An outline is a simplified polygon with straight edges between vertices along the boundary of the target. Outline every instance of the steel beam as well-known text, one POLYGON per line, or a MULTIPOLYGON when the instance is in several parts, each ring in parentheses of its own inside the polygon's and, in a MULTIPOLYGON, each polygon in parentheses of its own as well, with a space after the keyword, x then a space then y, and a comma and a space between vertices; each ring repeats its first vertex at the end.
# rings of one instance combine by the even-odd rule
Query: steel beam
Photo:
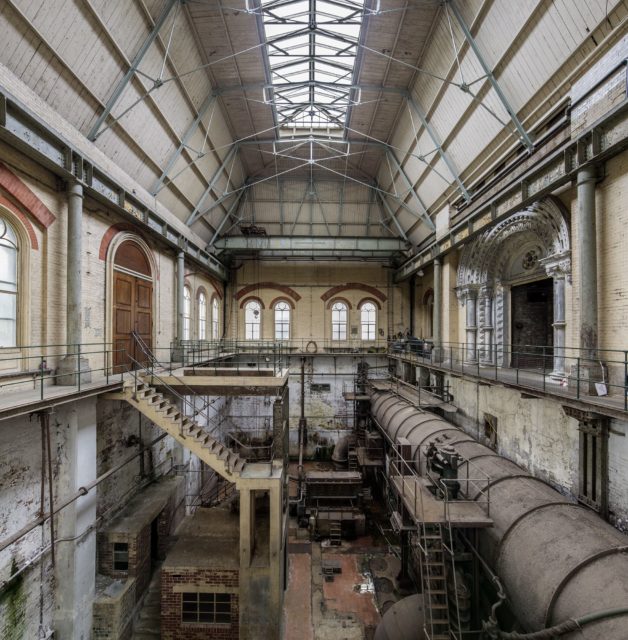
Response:
POLYGON ((454 0, 447 0, 447 4, 451 9, 469 45, 475 54, 486 76, 499 98, 520 136, 522 141, 530 153, 533 150, 534 146, 532 141, 501 88, 494 75, 484 58, 463 17, 454 0))
POLYGON ((99 117, 88 134, 88 139, 92 141, 96 140, 100 128, 109 115, 133 76, 134 76, 140 64, 148 50, 155 40, 173 8, 181 0, 166 0, 161 13, 157 19, 153 28, 143 43, 133 60, 130 67, 122 78, 118 83, 106 104, 105 109, 99 117))
POLYGON ((406 98, 408 103, 413 109, 430 138, 441 158, 448 168, 454 179, 458 185, 466 201, 470 201, 471 197, 460 177, 460 175, 453 161, 447 152, 443 148, 440 139, 427 119, 426 115, 409 93, 406 98))
POLYGON ((200 218, 206 212, 201 212, 200 209, 205 199, 215 185, 222 173, 229 163, 239 147, 239 143, 235 143, 230 148, 227 154, 221 164, 213 175, 208 185, 204 191, 194 209, 186 221, 186 225, 190 226, 200 218))
MULTIPOLYGON (((387 153, 389 157, 393 162, 397 170, 402 177, 412 195, 419 205, 421 217, 428 225, 433 232, 435 230, 435 226, 428 214, 426 207, 417 193, 395 154, 391 149, 387 149, 387 153)), ((401 198, 399 202, 403 202, 401 198)))
POLYGON ((214 246, 217 239, 224 226, 238 206, 243 196, 247 192, 248 187, 241 190, 234 201, 230 206, 225 215, 216 229, 211 239, 207 245, 205 250, 209 250, 213 246, 214 246))
POLYGON ((167 176, 174 166, 193 134, 200 124, 205 114, 217 97, 215 93, 211 93, 205 100, 198 111, 197 115, 184 134, 177 149, 171 154, 161 175, 156 181, 151 189, 152 195, 156 195, 161 189, 167 176))
POLYGON ((245 251, 258 250, 300 252, 323 251, 333 252, 354 251, 376 252, 389 253, 408 249, 406 242, 395 238, 332 237, 290 236, 229 236, 217 239, 213 245, 218 249, 224 251, 245 251))

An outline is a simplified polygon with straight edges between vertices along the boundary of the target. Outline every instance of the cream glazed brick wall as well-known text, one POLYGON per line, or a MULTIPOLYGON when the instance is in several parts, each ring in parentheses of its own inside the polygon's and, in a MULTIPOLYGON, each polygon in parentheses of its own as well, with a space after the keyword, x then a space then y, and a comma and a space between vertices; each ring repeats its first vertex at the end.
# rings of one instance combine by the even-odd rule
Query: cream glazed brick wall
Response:
MULTIPOLYGON (((377 339, 385 340, 390 330, 397 331, 405 329, 408 321, 407 291, 407 285, 393 285, 391 270, 378 265, 359 263, 314 262, 308 263, 278 263, 248 262, 236 274, 235 282, 229 286, 227 303, 230 309, 227 330, 228 337, 244 338, 244 310, 240 308, 241 302, 249 296, 258 297, 263 301, 265 307, 262 311, 262 339, 270 340, 274 339, 274 319, 271 304, 277 297, 292 299, 278 289, 266 288, 256 289, 237 301, 234 296, 242 287, 262 282, 271 282, 292 288, 301 296, 291 317, 291 338, 296 339, 331 339, 331 314, 321 296, 332 287, 349 283, 360 283, 375 287, 388 297, 386 301, 379 301, 382 308, 377 313, 377 339), (378 333, 380 328, 383 332, 383 336, 378 333)), ((349 313, 349 327, 360 325, 360 317, 357 305, 365 298, 378 299, 367 291, 356 289, 347 289, 332 297, 346 298, 353 306, 349 313)))

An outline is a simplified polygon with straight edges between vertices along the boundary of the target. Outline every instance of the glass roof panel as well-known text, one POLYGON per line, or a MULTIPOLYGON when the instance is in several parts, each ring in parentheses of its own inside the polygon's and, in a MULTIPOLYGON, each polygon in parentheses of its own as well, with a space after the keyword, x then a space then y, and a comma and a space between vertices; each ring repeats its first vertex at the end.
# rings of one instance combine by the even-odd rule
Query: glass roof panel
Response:
POLYGON ((318 132, 324 129, 337 135, 342 132, 352 97, 351 86, 354 76, 358 42, 364 11, 364 0, 261 0, 261 10, 265 33, 267 58, 272 85, 265 93, 265 100, 274 107, 280 135, 285 135, 298 129, 301 135, 307 129, 318 132))

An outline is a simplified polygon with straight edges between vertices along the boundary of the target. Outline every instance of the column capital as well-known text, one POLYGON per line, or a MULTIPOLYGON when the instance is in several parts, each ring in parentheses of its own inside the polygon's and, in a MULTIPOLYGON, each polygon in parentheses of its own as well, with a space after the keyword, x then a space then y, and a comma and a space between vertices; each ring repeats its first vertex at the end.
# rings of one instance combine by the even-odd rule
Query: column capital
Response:
POLYGON ((571 280, 571 258, 570 251, 567 251, 560 254, 556 254, 540 260, 539 262, 544 269, 548 277, 557 278, 566 278, 571 280))
POLYGON ((467 284, 455 288, 456 295, 460 304, 464 306, 467 301, 473 300, 473 301, 477 299, 480 288, 480 285, 476 284, 467 284))

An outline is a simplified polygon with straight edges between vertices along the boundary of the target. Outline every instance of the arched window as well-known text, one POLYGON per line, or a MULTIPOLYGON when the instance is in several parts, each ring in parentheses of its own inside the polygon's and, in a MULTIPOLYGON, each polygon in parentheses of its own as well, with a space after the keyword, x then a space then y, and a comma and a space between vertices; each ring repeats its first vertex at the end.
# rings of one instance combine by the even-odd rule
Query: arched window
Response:
POLYGON ((376 334, 376 306, 371 302, 366 302, 361 307, 360 313, 361 315, 361 340, 375 340, 376 334))
POLYGON ((341 302, 335 302, 332 307, 332 340, 346 340, 347 334, 347 305, 341 302))
POLYGON ((261 306, 258 301, 250 300, 245 307, 245 339, 250 340, 260 340, 261 316, 261 306))
POLYGON ((274 306, 275 322, 275 340, 288 340, 290 337, 290 305, 284 301, 280 301, 274 306))
POLYGON ((207 336, 206 334, 207 324, 207 305, 206 296, 204 292, 200 291, 198 295, 198 340, 205 340, 207 336))
POLYGON ((212 303, 212 340, 219 340, 219 308, 218 299, 214 296, 212 303))
POLYGON ((191 318, 191 292, 189 287, 186 284, 184 287, 184 294, 183 317, 183 340, 190 340, 191 318))
POLYGON ((17 236, 14 230, 4 219, 0 218, 0 347, 17 347, 18 271, 18 249, 17 236))

